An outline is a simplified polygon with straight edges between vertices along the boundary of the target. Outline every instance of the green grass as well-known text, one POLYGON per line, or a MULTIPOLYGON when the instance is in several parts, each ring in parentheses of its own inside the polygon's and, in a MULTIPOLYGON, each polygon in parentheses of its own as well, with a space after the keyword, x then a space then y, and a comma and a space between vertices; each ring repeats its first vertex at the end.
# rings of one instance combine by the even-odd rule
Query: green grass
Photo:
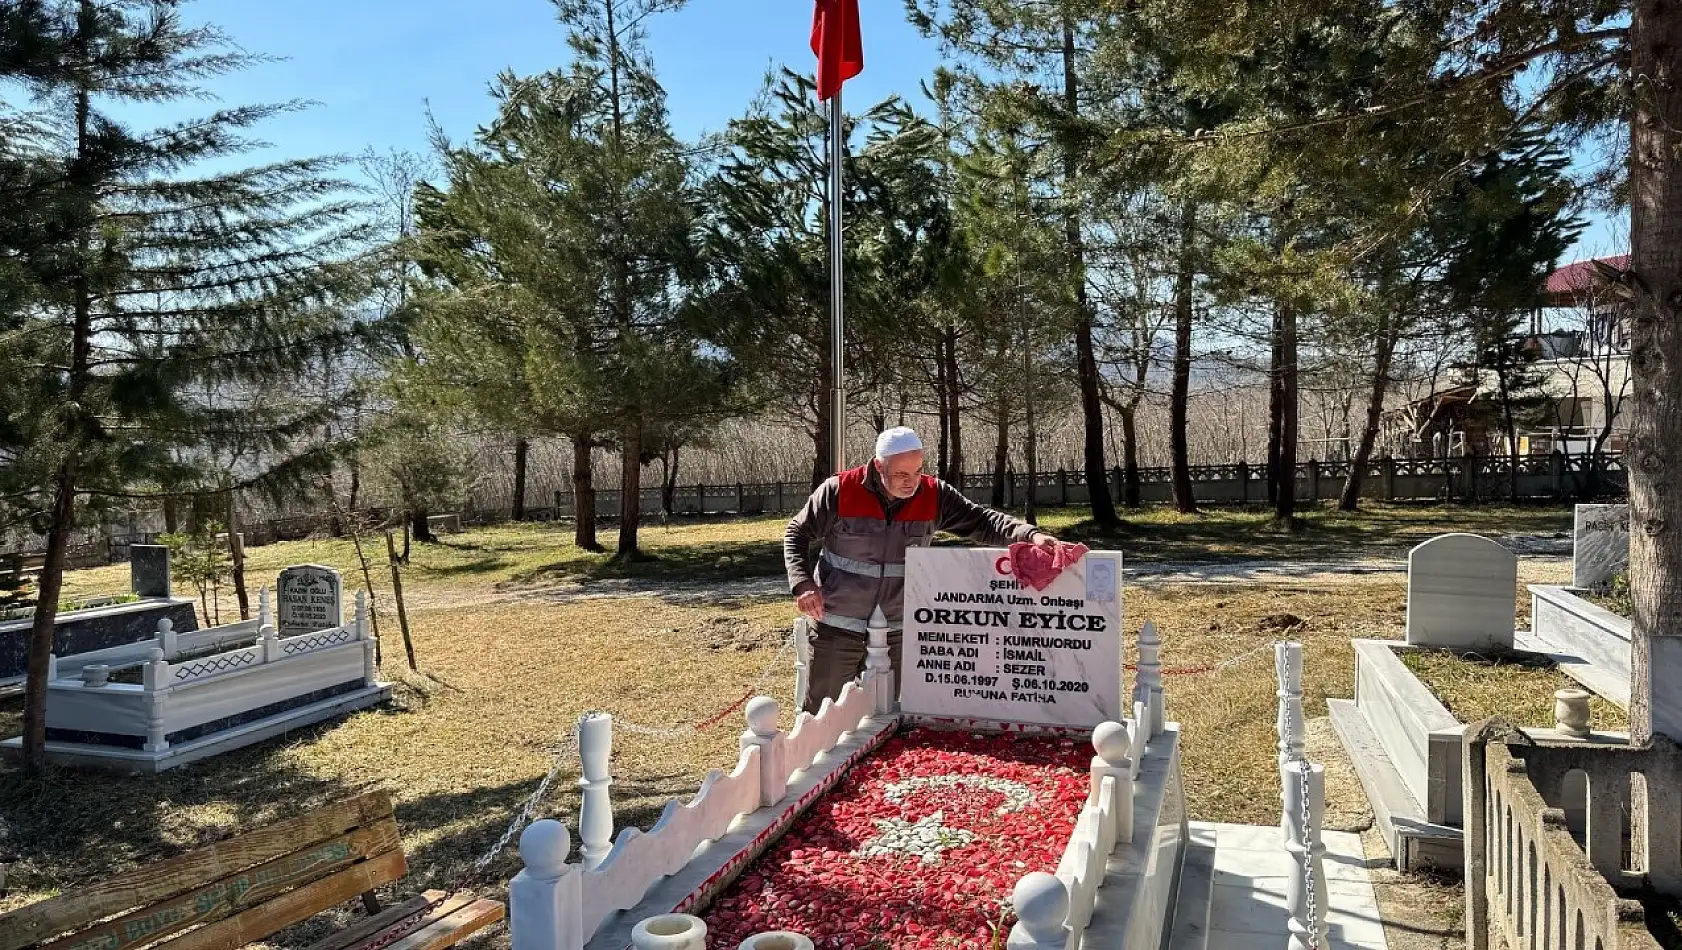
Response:
MULTIPOLYGON (((1498 714, 1515 725, 1525 727, 1553 727, 1555 690, 1584 688, 1545 660, 1527 657, 1492 657, 1436 651, 1398 650, 1401 660, 1462 723, 1474 723, 1498 714)), ((1626 731, 1629 723, 1625 710, 1591 692, 1591 726, 1598 731, 1626 731)))

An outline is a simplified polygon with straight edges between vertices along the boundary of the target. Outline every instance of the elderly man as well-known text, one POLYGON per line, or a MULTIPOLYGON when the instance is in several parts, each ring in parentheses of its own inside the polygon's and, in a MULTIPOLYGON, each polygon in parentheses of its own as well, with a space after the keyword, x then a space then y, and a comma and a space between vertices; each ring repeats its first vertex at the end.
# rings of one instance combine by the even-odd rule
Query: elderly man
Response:
POLYGON ((923 472, 925 450, 914 431, 901 427, 880 433, 873 461, 824 481, 786 527, 784 555, 789 584, 800 611, 816 622, 805 709, 815 713, 824 698, 837 696, 845 683, 862 673, 866 659, 867 623, 878 606, 887 620, 896 685, 899 677, 906 548, 930 545, 937 531, 947 531, 993 547, 1024 541, 1055 548, 1056 539, 1017 519, 971 502, 958 489, 923 472))

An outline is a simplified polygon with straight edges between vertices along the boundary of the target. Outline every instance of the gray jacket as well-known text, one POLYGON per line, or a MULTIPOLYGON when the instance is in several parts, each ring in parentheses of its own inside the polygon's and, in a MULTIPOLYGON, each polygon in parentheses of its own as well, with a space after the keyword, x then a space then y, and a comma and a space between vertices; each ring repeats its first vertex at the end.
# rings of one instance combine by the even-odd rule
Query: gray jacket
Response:
POLYGON ((925 475, 917 493, 908 499, 894 499, 887 493, 873 463, 825 480, 786 526, 783 557, 791 592, 798 594, 814 588, 824 593, 826 625, 862 634, 875 607, 880 606, 892 630, 902 627, 905 549, 930 545, 937 530, 955 534, 988 546, 1001 546, 1030 539, 1037 529, 1009 515, 975 504, 953 486, 925 475))

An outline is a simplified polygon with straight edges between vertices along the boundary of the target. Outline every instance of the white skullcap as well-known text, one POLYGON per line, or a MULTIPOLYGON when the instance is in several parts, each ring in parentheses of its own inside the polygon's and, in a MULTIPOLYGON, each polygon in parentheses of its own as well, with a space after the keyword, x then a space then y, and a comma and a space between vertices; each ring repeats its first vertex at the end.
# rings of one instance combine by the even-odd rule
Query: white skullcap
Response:
POLYGON ((895 455, 923 450, 923 445, 917 434, 909 427, 895 427, 882 432, 876 442, 875 455, 877 459, 886 459, 895 455))

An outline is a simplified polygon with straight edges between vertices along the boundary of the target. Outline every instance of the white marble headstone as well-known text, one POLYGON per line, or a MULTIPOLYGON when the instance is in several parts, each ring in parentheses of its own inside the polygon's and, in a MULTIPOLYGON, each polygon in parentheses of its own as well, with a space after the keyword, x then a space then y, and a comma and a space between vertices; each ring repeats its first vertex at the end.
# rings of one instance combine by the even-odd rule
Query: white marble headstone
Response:
POLYGON ((279 635, 288 636, 337 627, 343 624, 342 579, 339 571, 319 565, 299 565, 286 568, 279 573, 276 589, 279 635))
POLYGON ((1628 504, 1580 504, 1575 507, 1573 554, 1573 586, 1580 588, 1605 588, 1615 577, 1628 571, 1630 511, 1628 504))
POLYGON ((1123 718, 1121 658, 1121 555, 1116 552, 1090 552, 1040 592, 1020 585, 1011 577, 1008 553, 1000 549, 914 548, 907 552, 904 629, 900 669, 902 709, 908 713, 946 718, 1088 729, 1123 718))
POLYGON ((1414 547, 1409 557, 1406 628, 1406 640, 1408 644, 1468 650, 1511 649, 1516 621, 1517 555, 1492 540, 1472 534, 1458 533, 1439 536, 1414 547))

